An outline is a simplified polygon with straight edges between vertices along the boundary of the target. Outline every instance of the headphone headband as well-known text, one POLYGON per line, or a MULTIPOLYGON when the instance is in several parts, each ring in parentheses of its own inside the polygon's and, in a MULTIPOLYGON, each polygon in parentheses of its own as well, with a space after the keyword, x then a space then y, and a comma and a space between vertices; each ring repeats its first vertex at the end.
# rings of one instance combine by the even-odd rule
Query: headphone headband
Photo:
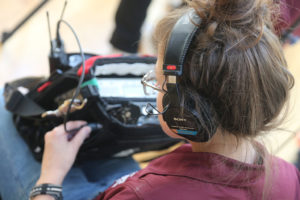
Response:
POLYGON ((206 142, 213 136, 216 131, 217 125, 214 119, 213 113, 211 111, 211 107, 209 103, 206 99, 202 98, 201 112, 198 112, 195 108, 195 103, 193 99, 189 97, 186 100, 185 106, 180 104, 180 95, 181 91, 177 82, 177 77, 181 76, 183 72, 183 67, 187 53, 194 38, 198 31, 201 20, 199 16, 192 10, 182 16, 176 23, 173 28, 166 47, 165 52, 163 67, 164 74, 168 81, 166 84, 168 93, 163 96, 163 108, 169 107, 163 114, 163 119, 172 130, 179 135, 192 141, 199 142, 206 142))
POLYGON ((172 33, 168 41, 167 46, 166 53, 164 59, 163 70, 165 75, 181 76, 183 72, 183 66, 186 55, 190 45, 199 27, 197 26, 202 22, 198 15, 193 12, 195 11, 190 11, 185 14, 177 21, 172 30, 172 33))

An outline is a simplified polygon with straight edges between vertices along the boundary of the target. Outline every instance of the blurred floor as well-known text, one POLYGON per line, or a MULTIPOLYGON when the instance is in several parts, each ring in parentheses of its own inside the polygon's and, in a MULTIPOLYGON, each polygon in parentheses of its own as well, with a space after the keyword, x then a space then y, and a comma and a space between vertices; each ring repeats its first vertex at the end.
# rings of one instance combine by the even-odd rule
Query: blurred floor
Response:
MULTIPOLYGON (((46 15, 46 11, 49 11, 52 35, 53 37, 56 29, 56 23, 60 16, 65 1, 51 0, 37 13, 18 31, 5 43, 0 50, 0 66, 1 70, 0 79, 0 84, 13 79, 26 76, 44 75, 48 75, 48 62, 47 58, 50 47, 48 29, 46 15)), ((64 16, 64 19, 72 25, 76 32, 79 38, 84 51, 99 54, 108 54, 111 49, 109 43, 110 35, 114 27, 114 14, 120 0, 112 0, 108 1, 102 0, 69 0, 64 16)), ((0 20, 0 32, 5 30, 9 31, 32 9, 43 0, 0 0, 1 9, 0 20)), ((78 48, 74 37, 70 31, 62 24, 60 32, 65 43, 67 52, 78 52, 78 48)), ((145 24, 144 28, 146 35, 151 32, 153 23, 160 15, 155 14, 148 17, 145 24)), ((165 0, 157 1, 152 2, 149 12, 157 11, 163 13, 165 0)), ((143 45, 142 52, 153 53, 152 48, 148 45, 143 45)), ((146 40, 145 44, 150 44, 146 40)))
MULTIPOLYGON (((52 34, 54 36, 56 25, 56 21, 59 19, 64 2, 60 0, 51 0, 2 46, 0 50, 0 84, 2 85, 6 82, 17 78, 29 76, 48 76, 48 62, 47 58, 50 47, 48 29, 46 17, 46 11, 49 11, 52 34)), ((110 35, 114 26, 114 13, 120 0, 69 0, 64 17, 73 27, 78 35, 83 48, 85 52, 100 54, 108 54, 112 51, 109 43, 110 35)), ((300 128, 300 87, 299 83, 300 79, 300 42, 295 45, 291 46, 286 46, 284 51, 291 71, 295 77, 296 82, 291 95, 291 109, 290 107, 288 118, 283 127, 284 131, 273 131, 269 136, 264 138, 265 144, 270 148, 272 152, 292 163, 295 158, 297 148, 295 140, 290 140, 278 153, 276 150, 291 134, 300 128)), ((0 32, 11 30, 22 18, 42 0, 0 0, 0 32)), ((163 16, 166 11, 167 0, 153 0, 144 27, 141 52, 151 54, 155 53, 151 44, 151 34, 157 20, 163 16)), ((65 43, 67 52, 78 52, 78 48, 74 37, 68 29, 62 26, 61 33, 63 39, 65 43)))

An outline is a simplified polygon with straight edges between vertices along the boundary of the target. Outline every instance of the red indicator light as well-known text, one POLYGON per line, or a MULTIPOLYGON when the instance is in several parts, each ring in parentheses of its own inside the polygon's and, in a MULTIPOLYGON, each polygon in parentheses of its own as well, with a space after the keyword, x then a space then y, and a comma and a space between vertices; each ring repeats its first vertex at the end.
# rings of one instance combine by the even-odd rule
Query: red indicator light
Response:
POLYGON ((168 65, 167 68, 167 70, 176 70, 176 66, 174 65, 168 65))

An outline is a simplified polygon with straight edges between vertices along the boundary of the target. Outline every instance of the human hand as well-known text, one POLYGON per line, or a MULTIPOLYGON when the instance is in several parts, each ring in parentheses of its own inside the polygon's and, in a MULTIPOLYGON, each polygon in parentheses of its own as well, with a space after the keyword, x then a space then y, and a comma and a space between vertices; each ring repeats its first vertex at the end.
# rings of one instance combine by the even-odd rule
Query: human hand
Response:
MULTIPOLYGON (((41 175, 36 185, 46 183, 50 183, 54 184, 61 185, 66 174, 67 174, 74 162, 79 149, 85 139, 90 135, 91 129, 90 127, 86 126, 80 129, 76 135, 69 142, 68 137, 68 133, 65 132, 63 124, 50 131, 45 134, 45 145, 42 163, 41 175)), ((67 123, 67 129, 70 130, 78 128, 87 123, 84 121, 71 121, 67 123)))

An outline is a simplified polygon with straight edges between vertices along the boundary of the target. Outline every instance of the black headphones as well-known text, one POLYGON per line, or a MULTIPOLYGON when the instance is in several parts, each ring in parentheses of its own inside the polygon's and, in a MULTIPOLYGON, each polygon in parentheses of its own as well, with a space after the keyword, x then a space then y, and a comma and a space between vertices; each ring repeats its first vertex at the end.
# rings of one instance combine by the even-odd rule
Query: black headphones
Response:
POLYGON ((198 26, 201 22, 201 19, 193 10, 183 15, 176 23, 173 28, 166 47, 164 57, 163 70, 166 80, 167 93, 163 96, 163 105, 165 112, 163 112, 163 118, 169 127, 171 129, 179 135, 189 140, 197 142, 206 142, 216 133, 217 125, 209 103, 205 98, 201 99, 200 114, 195 108, 195 101, 188 99, 186 105, 183 107, 180 102, 180 94, 181 94, 178 82, 178 77, 182 76, 184 62, 189 48, 199 28, 198 26))

